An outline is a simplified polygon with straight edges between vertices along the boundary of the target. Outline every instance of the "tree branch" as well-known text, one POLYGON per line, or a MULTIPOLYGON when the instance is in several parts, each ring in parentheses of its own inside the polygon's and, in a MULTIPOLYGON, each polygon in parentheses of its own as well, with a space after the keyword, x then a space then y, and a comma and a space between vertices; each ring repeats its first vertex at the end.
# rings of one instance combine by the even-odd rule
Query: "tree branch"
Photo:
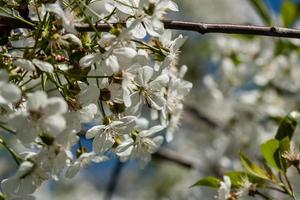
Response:
MULTIPOLYGON (((162 20, 166 29, 171 29, 187 31, 192 31, 197 32, 201 34, 214 33, 234 34, 249 35, 255 35, 266 36, 277 37, 292 38, 296 38, 300 39, 300 29, 295 29, 279 27, 271 26, 273 27, 263 26, 252 25, 230 24, 204 23, 198 22, 200 23, 185 21, 162 20)), ((93 31, 92 27, 88 25, 76 25, 76 29, 80 32, 84 32, 93 31)), ((96 28, 101 31, 110 31, 110 26, 106 24, 95 24, 96 28)))
POLYGON ((190 168, 191 169, 196 168, 200 165, 196 161, 182 155, 172 150, 162 147, 157 152, 153 154, 153 157, 159 159, 161 159, 165 161, 169 161, 177 164, 186 168, 190 168))
MULTIPOLYGON (((300 39, 300 29, 285 28, 281 27, 269 26, 245 25, 239 24, 213 23, 207 23, 197 22, 183 21, 167 20, 163 20, 164 26, 167 29, 171 29, 187 31, 192 31, 197 32, 202 34, 213 33, 237 34, 248 35, 255 35, 277 37, 292 38, 296 38, 300 39)), ((1 31, 4 27, 17 28, 35 28, 19 20, 11 17, 7 16, 0 15, 0 23, 1 31)), ((87 24, 76 24, 75 28, 80 32, 90 32, 94 31, 93 27, 87 24)), ((94 25, 99 31, 106 32, 110 30, 111 26, 117 25, 113 23, 109 25, 102 23, 98 23, 94 25)), ((124 23, 120 25, 125 25, 124 23)))
POLYGON ((108 184, 105 194, 104 199, 107 200, 111 200, 114 193, 117 187, 118 182, 121 175, 121 172, 124 165, 124 163, 123 163, 118 160, 114 167, 108 184))

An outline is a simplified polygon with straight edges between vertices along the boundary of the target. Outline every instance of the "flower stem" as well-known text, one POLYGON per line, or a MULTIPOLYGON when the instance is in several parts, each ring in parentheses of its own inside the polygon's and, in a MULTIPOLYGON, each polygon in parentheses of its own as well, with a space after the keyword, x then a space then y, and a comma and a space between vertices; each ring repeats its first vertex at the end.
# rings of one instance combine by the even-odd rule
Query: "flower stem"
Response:
POLYGON ((0 144, 2 144, 2 145, 11 155, 14 159, 18 166, 19 165, 20 165, 22 161, 22 160, 12 148, 10 148, 4 140, 4 139, 0 137, 0 144))
POLYGON ((7 127, 1 123, 0 124, 0 128, 2 128, 2 129, 15 135, 16 133, 16 132, 7 127))
POLYGON ((273 199, 269 197, 262 193, 258 191, 255 192, 255 193, 263 198, 263 199, 267 200, 271 200, 273 199))
POLYGON ((286 174, 287 173, 283 173, 283 175, 288 186, 289 190, 289 194, 294 200, 295 198, 292 186, 286 174))

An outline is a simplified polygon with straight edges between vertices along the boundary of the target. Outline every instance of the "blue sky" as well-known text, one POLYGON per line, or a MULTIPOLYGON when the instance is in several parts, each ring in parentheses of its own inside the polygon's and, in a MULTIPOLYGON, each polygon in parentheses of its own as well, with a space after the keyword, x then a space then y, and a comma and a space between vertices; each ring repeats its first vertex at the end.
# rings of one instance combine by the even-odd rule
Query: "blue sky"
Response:
POLYGON ((282 0, 264 0, 268 6, 272 8, 274 11, 279 12, 280 8, 280 7, 282 0))

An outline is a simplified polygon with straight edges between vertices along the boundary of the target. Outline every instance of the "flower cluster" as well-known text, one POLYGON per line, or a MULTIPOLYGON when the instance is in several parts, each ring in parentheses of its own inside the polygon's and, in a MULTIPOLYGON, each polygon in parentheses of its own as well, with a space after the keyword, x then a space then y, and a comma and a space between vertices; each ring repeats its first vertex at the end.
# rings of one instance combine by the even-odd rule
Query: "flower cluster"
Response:
POLYGON ((182 79, 188 67, 178 65, 179 50, 186 39, 182 36, 173 39, 171 31, 165 30, 161 20, 168 11, 178 11, 177 5, 171 0, 104 0, 97 10, 102 12, 94 11, 94 1, 71 0, 57 1, 50 0, 42 1, 30 1, 25 7, 16 1, 5 1, 2 12, 27 24, 29 28, 12 29, 6 40, 1 40, 0 53, 0 127, 14 135, 19 142, 27 148, 28 152, 19 154, 10 150, 20 167, 15 175, 2 181, 1 186, 6 199, 33 199, 31 195, 43 182, 51 177, 57 179, 64 169, 67 177, 73 177, 81 168, 92 162, 101 162, 109 159, 106 153, 112 150, 123 162, 134 158, 140 161, 141 166, 145 166, 164 141, 162 130, 167 129, 165 136, 167 142, 172 141, 174 131, 178 124, 183 107, 183 101, 193 85, 189 82, 182 79), (83 132, 82 127, 83 123, 93 123, 92 127, 86 131, 85 137, 92 140, 93 151, 89 152, 81 146, 78 134, 83 132), (79 23, 92 27, 93 32, 80 32, 75 28, 79 23), (106 33, 96 28, 97 23, 105 24, 109 29, 106 33), (72 148, 78 144, 77 155, 73 155, 72 148))

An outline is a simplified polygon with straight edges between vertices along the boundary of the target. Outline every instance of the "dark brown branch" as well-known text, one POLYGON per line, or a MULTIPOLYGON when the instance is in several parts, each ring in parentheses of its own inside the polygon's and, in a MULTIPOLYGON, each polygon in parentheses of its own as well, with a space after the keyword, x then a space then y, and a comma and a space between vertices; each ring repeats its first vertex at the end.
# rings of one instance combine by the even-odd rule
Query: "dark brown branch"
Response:
POLYGON ((197 109, 193 106, 185 104, 184 106, 184 110, 194 117, 194 118, 203 122, 209 127, 215 129, 220 127, 220 125, 211 119, 203 113, 197 109))
MULTIPOLYGON (((247 25, 235 24, 213 23, 201 23, 185 21, 163 20, 164 25, 166 29, 171 29, 197 32, 202 34, 211 33, 239 34, 246 35, 255 35, 276 37, 293 38, 300 38, 300 30, 298 29, 287 28, 279 27, 272 26, 272 27, 265 26, 247 25)), ((20 28, 35 28, 17 19, 10 17, 0 15, 0 24, 1 30, 3 27, 20 28)), ((90 32, 94 31, 92 27, 86 24, 77 24, 76 29, 80 32, 90 32)), ((106 32, 110 30, 110 26, 106 24, 95 24, 95 27, 100 31, 106 32)), ((115 25, 114 23, 110 25, 115 25)))
MULTIPOLYGON (((273 27, 261 26, 252 25, 230 24, 203 23, 200 22, 198 23, 186 21, 181 21, 165 20, 163 21, 165 29, 171 29, 197 32, 202 34, 211 33, 239 34, 246 35, 252 35, 269 36, 273 37, 296 38, 300 38, 300 30, 298 29, 285 28, 272 26, 273 27)), ((88 25, 77 25, 76 27, 78 31, 82 32, 93 31, 92 27, 88 25)), ((98 30, 103 31, 110 31, 110 26, 106 24, 96 24, 95 26, 98 30)))
POLYGON ((119 161, 118 160, 113 169, 112 174, 109 181, 107 189, 105 193, 104 199, 107 200, 111 200, 114 193, 117 187, 118 182, 121 175, 122 169, 124 165, 124 163, 123 163, 119 161))
POLYGON ((165 148, 161 147, 159 151, 154 154, 153 155, 154 158, 161 159, 165 161, 169 161, 177 164, 184 167, 192 169, 195 168, 199 167, 199 163, 182 155, 172 150, 165 148))
MULTIPOLYGON (((157 151, 157 152, 153 154, 153 158, 156 159, 160 159, 165 161, 174 162, 172 163, 191 169, 200 167, 199 166, 199 162, 198 162, 195 160, 182 155, 170 149, 169 149, 162 147, 157 151)), ((85 131, 81 131, 76 134, 79 136, 85 137, 83 136, 87 133, 85 131)))

